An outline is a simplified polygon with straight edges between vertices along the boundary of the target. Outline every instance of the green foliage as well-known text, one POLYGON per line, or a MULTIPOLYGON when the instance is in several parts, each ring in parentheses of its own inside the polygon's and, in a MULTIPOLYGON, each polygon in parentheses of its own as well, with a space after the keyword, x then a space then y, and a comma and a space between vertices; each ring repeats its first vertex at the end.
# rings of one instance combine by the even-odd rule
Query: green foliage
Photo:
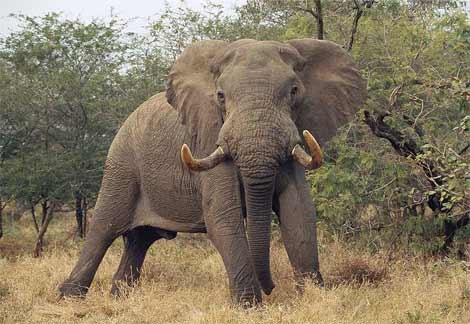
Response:
POLYGON ((0 42, 0 53, 1 83, 6 86, 0 88, 0 120, 1 175, 4 194, 34 204, 41 199, 53 199, 65 201, 78 191, 87 196, 95 196, 98 190, 105 154, 120 121, 114 111, 129 111, 128 105, 135 106, 135 102, 126 97, 122 89, 122 69, 126 67, 129 55, 129 44, 121 39, 125 23, 114 17, 110 22, 93 21, 85 24, 77 20, 64 20, 57 14, 49 14, 43 17, 15 16, 22 28, 17 32, 11 34, 0 42))
POLYGON ((331 142, 325 152, 328 160, 325 166, 313 172, 309 173, 308 178, 312 185, 312 192, 321 221, 328 228, 330 232, 339 235, 352 236, 364 230, 381 229, 391 221, 390 217, 398 216, 389 214, 392 210, 399 209, 402 201, 407 200, 407 190, 397 190, 399 186, 406 187, 410 185, 409 179, 410 165, 396 163, 394 156, 386 147, 372 147, 367 144, 366 130, 355 124, 353 127, 342 133, 331 142))
POLYGON ((178 6, 172 6, 167 3, 163 12, 156 21, 150 24, 150 41, 158 47, 162 56, 170 62, 174 61, 185 47, 194 42, 207 39, 226 39, 228 40, 236 38, 236 33, 229 18, 223 14, 223 7, 219 4, 208 1, 201 12, 188 8, 184 0, 180 0, 178 6))
POLYGON ((283 37, 285 40, 296 38, 307 38, 312 36, 314 32, 315 28, 315 24, 313 20, 309 17, 308 17, 303 14, 299 13, 295 13, 293 17, 289 21, 288 25, 284 34, 283 37))

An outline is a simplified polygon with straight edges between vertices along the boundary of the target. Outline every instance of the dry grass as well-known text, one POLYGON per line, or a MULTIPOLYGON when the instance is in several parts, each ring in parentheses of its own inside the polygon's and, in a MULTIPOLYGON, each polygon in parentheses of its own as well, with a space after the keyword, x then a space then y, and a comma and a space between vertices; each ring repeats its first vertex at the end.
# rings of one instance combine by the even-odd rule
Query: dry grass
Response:
POLYGON ((73 225, 71 217, 68 221, 53 221, 48 237, 57 237, 57 241, 50 241, 42 258, 33 259, 30 252, 33 240, 33 231, 26 226, 27 220, 0 241, 0 323, 244 323, 470 323, 470 265, 461 262, 412 259, 400 257, 390 261, 384 256, 353 250, 338 243, 321 244, 321 260, 327 288, 321 289, 309 284, 303 296, 297 295, 294 288, 290 266, 280 240, 276 234, 273 242, 273 273, 277 286, 271 296, 267 296, 263 307, 246 311, 230 306, 226 278, 222 263, 217 253, 203 235, 194 236, 180 235, 173 241, 158 241, 149 252, 141 284, 130 291, 127 297, 116 299, 108 294, 113 273, 117 267, 120 256, 121 242, 117 241, 108 253, 103 262, 87 298, 82 300, 68 299, 57 302, 57 286, 69 273, 77 257, 81 243, 66 239, 73 225))

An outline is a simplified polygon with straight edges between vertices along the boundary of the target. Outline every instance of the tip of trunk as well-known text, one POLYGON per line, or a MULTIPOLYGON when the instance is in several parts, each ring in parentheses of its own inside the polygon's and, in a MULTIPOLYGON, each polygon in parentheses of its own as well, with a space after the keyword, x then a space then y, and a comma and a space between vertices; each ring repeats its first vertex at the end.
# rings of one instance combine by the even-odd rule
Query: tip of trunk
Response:
POLYGON ((269 278, 264 279, 260 279, 260 284, 263 291, 266 295, 270 295, 272 291, 275 287, 275 285, 272 279, 270 274, 269 273, 269 278))

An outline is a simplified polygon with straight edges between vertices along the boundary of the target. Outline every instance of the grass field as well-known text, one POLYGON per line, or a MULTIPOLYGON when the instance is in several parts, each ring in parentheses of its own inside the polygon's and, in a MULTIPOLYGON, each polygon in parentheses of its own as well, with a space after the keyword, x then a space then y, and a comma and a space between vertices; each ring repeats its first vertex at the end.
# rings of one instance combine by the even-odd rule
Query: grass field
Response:
POLYGON ((152 246, 145 263, 143 276, 138 286, 129 291, 128 296, 117 299, 109 295, 111 279, 120 259, 121 241, 117 240, 104 259, 86 299, 69 299, 57 301, 57 287, 70 272, 77 258, 82 242, 73 239, 73 216, 54 219, 46 236, 47 244, 42 258, 31 258, 34 236, 33 228, 26 217, 14 226, 6 225, 7 234, 0 240, 0 323, 252 323, 470 323, 470 264, 459 261, 413 257, 401 255, 370 254, 336 242, 328 242, 322 237, 320 246, 322 270, 326 283, 324 290, 309 284, 303 296, 295 293, 290 265, 279 236, 274 230, 272 245, 272 262, 273 274, 277 287, 270 296, 264 296, 264 305, 247 311, 230 305, 225 272, 220 258, 204 235, 180 235, 172 241, 158 241, 152 246))

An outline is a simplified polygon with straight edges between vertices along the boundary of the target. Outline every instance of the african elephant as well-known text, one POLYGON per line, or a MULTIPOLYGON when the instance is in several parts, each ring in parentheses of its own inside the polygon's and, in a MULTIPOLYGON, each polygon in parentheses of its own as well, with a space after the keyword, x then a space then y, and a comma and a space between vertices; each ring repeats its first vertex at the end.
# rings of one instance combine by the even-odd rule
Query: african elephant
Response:
POLYGON ((195 43, 184 50, 171 68, 166 91, 153 96, 130 115, 117 134, 108 153, 103 180, 90 230, 78 261, 70 276, 59 288, 62 296, 85 295, 107 249, 117 237, 123 236, 125 244, 121 262, 113 280, 112 293, 119 293, 119 281, 132 285, 138 277, 148 248, 159 238, 173 239, 178 232, 205 232, 220 254, 227 272, 232 299, 236 303, 257 303, 262 301, 261 289, 268 295, 275 286, 270 273, 270 235, 272 210, 279 218, 282 238, 297 281, 311 276, 321 283, 316 236, 316 215, 304 169, 312 169, 321 165, 321 152, 312 135, 323 145, 335 134, 337 128, 349 120, 365 99, 365 84, 350 57, 341 47, 328 41, 301 39, 282 42, 243 39, 231 43, 212 40, 195 43), (302 134, 310 154, 302 149, 302 134))

